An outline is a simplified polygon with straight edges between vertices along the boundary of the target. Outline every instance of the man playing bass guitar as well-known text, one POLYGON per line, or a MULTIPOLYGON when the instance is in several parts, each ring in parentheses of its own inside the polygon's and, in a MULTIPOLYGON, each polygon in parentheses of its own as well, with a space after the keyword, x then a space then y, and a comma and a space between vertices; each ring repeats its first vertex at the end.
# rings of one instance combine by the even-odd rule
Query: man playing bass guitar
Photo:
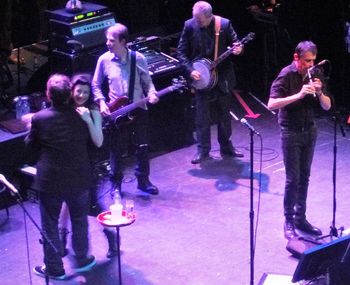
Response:
MULTIPOLYGON (((95 97, 95 101, 99 103, 100 111, 103 116, 109 116, 113 109, 114 104, 122 97, 128 97, 130 102, 136 102, 144 98, 144 93, 147 94, 148 102, 152 104, 157 103, 159 99, 148 70, 146 59, 140 52, 132 52, 126 46, 128 38, 128 29, 123 25, 118 23, 108 28, 106 32, 106 43, 108 51, 99 57, 93 78, 92 85, 92 89, 95 97), (108 98, 104 95, 102 86, 105 79, 107 79, 109 89, 108 98)), ((127 127, 133 134, 132 140, 135 144, 137 161, 135 172, 138 182, 137 188, 150 194, 157 195, 159 192, 158 188, 150 182, 149 178, 150 170, 148 154, 148 116, 146 103, 145 105, 133 111, 133 119, 131 123, 125 126, 117 126, 111 127, 107 136, 107 140, 110 152, 111 176, 114 192, 120 194, 123 175, 122 154, 123 146, 124 142, 120 133, 127 127)))
MULTIPOLYGON (((212 15, 212 8, 210 4, 204 1, 199 1, 194 4, 192 12, 193 17, 185 22, 178 46, 178 57, 181 62, 186 68, 193 82, 195 89, 196 113, 196 132, 198 144, 198 150, 190 163, 197 164, 210 158, 211 143, 210 126, 214 120, 218 126, 218 141, 220 145, 220 153, 222 156, 235 157, 243 157, 243 154, 234 148, 230 139, 232 132, 231 126, 230 109, 232 97, 230 94, 235 86, 236 80, 232 62, 227 60, 218 65, 215 71, 218 72, 217 81, 208 88, 203 88, 203 84, 198 84, 197 83, 204 79, 210 81, 210 78, 202 78, 206 75, 195 67, 194 61, 201 60, 204 62, 210 60, 215 60, 217 55, 224 53, 228 47, 232 47, 232 53, 238 56, 242 51, 243 47, 240 43, 231 23, 228 19, 212 15), (211 111, 215 111, 217 118, 213 118, 211 111), (216 30, 218 30, 218 36, 216 41, 216 30), (197 85, 201 88, 196 88, 197 85)), ((209 74, 214 71, 210 70, 209 74)))

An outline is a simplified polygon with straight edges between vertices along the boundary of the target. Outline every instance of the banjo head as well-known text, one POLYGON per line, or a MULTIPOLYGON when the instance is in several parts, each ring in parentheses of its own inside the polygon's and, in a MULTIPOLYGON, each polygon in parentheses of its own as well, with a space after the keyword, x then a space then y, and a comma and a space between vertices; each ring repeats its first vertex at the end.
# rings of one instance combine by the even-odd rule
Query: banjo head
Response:
POLYGON ((192 85, 195 89, 199 90, 208 89, 212 87, 214 80, 212 75, 216 73, 211 70, 211 63, 209 60, 205 59, 201 59, 201 60, 194 61, 192 64, 193 68, 199 72, 200 72, 201 76, 202 77, 198 80, 194 80, 192 81, 192 85))

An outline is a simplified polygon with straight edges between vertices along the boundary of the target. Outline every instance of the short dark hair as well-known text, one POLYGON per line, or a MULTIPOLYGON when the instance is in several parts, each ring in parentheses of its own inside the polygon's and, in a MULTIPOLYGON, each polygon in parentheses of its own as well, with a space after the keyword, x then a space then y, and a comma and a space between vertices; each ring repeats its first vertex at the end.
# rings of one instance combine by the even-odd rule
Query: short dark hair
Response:
POLYGON ((54 74, 49 77, 46 87, 46 92, 47 96, 54 106, 62 105, 68 102, 71 95, 71 83, 69 77, 65 75, 61 74, 54 74))
POLYGON ((301 41, 297 46, 295 49, 295 53, 300 57, 301 56, 307 52, 311 52, 313 54, 317 54, 318 50, 316 44, 315 44, 311 41, 301 41))

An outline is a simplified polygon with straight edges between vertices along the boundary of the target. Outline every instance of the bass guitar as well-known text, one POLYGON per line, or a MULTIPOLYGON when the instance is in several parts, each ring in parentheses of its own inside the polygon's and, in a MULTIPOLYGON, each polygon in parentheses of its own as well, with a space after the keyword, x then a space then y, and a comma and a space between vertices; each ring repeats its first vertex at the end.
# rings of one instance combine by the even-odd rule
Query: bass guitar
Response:
MULTIPOLYGON (((205 58, 196 60, 192 62, 193 68, 198 71, 201 75, 199 80, 193 80, 192 85, 195 89, 200 90, 209 90, 213 88, 217 84, 218 78, 216 67, 230 55, 231 55, 236 43, 233 46, 219 56, 215 61, 205 58)), ((245 44, 254 39, 255 33, 251 32, 241 40, 239 44, 245 44)))
MULTIPOLYGON (((142 107, 148 102, 148 98, 143 98, 139 101, 128 104, 129 100, 128 96, 122 96, 111 103, 107 104, 111 113, 104 118, 103 127, 106 128, 117 125, 122 121, 130 121, 133 119, 133 115, 130 112, 140 107, 142 107)), ((174 78, 171 85, 161 90, 157 91, 156 97, 161 97, 169 93, 186 88, 187 84, 186 80, 181 76, 178 78, 174 78)))

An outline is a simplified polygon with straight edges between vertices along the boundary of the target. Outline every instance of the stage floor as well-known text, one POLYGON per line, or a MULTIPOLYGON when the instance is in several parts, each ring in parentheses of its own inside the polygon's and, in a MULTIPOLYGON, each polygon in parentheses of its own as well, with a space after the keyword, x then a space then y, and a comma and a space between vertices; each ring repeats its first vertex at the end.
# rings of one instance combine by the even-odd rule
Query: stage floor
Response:
MULTIPOLYGON (((250 235, 249 231, 250 189, 250 132, 237 121, 233 121, 233 143, 246 156, 242 159, 221 159, 216 138, 216 130, 213 126, 212 149, 213 159, 199 165, 189 163, 197 148, 193 145, 166 153, 154 155, 151 161, 151 179, 160 189, 159 196, 148 196, 137 190, 132 167, 128 167, 123 185, 124 199, 134 199, 137 218, 136 223, 121 229, 121 260, 123 284, 154 285, 207 285, 211 284, 230 285, 240 285, 249 284, 250 276, 250 235)), ((255 257, 255 284, 267 272, 289 276, 293 275, 298 262, 286 249, 287 242, 283 235, 283 205, 284 171, 276 116, 263 109, 256 106, 252 109, 262 114, 258 119, 248 121, 262 134, 263 143, 261 152, 259 138, 254 135, 254 200, 255 222, 258 222, 255 257), (260 195, 260 211, 258 212, 258 203, 260 195)), ((10 219, 0 227, 0 283, 8 285, 29 284, 45 284, 45 280, 32 274, 31 268, 42 263, 42 246, 39 242, 39 232, 28 219, 24 219, 23 212, 17 204, 10 208, 10 219), (26 235, 28 239, 28 249, 26 243, 26 235)), ((320 116, 317 120, 319 132, 309 189, 307 216, 310 222, 320 227, 327 235, 332 221, 333 194, 334 131, 332 117, 320 116)), ((71 266, 72 255, 64 258, 66 269, 71 278, 66 281, 50 281, 50 284, 80 284, 101 285, 118 284, 117 258, 110 260, 105 257, 107 250, 107 242, 100 226, 94 217, 89 217, 91 253, 97 257, 97 266, 85 274, 75 274, 71 266)), ((350 199, 348 163, 350 159, 350 143, 348 130, 344 139, 338 130, 337 143, 336 186, 337 209, 335 226, 349 228, 349 203, 350 199)), ((36 222, 40 222, 38 204, 27 201, 25 206, 36 222)), ((0 209, 0 220, 4 221, 6 217, 5 211, 0 209)))

